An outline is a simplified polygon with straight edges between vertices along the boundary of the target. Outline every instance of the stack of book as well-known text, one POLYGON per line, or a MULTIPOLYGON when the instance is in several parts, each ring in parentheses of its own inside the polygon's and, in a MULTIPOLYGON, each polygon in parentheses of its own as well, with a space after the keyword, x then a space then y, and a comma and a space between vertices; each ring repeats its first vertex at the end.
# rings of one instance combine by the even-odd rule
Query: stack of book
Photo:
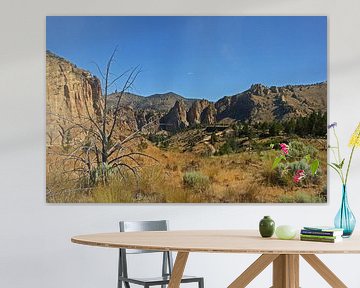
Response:
POLYGON ((300 239, 303 241, 310 241, 321 242, 336 243, 340 241, 342 241, 343 229, 339 228, 329 227, 304 227, 301 231, 300 235, 300 239))

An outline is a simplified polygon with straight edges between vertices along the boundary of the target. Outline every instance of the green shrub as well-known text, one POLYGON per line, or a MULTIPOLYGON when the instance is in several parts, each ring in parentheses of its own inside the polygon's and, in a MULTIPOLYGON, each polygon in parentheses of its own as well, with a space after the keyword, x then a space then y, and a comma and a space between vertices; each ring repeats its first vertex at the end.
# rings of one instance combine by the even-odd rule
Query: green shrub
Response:
POLYGON ((230 137, 232 138, 228 138, 224 144, 220 147, 217 153, 217 155, 222 155, 231 154, 239 151, 239 146, 235 139, 236 138, 230 137))
POLYGON ((317 158, 316 157, 318 153, 318 150, 312 146, 311 145, 307 145, 302 142, 298 141, 293 141, 289 143, 289 157, 296 159, 300 159, 306 156, 306 155, 310 155, 312 159, 313 158, 317 158))
POLYGON ((199 172, 195 171, 190 171, 192 172, 186 172, 183 176, 183 183, 185 187, 190 188, 197 192, 205 192, 209 189, 210 185, 210 180, 208 176, 204 175, 199 172))

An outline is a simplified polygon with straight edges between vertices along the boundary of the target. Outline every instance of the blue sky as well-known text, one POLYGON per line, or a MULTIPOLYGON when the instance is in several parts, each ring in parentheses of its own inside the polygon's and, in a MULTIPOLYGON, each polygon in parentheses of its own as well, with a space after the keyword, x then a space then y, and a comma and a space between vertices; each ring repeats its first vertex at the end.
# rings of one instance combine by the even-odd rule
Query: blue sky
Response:
POLYGON ((305 84, 326 81, 327 77, 327 17, 321 17, 171 17, 115 16, 111 17, 103 16, 47 16, 46 48, 96 75, 99 74, 93 61, 103 68, 114 49, 118 45, 118 50, 112 72, 118 74, 132 67, 140 65, 142 71, 137 79, 131 92, 145 96, 157 93, 174 92, 189 98, 202 98, 216 100, 226 95, 232 95, 248 89, 254 83, 279 86, 291 84, 305 84))

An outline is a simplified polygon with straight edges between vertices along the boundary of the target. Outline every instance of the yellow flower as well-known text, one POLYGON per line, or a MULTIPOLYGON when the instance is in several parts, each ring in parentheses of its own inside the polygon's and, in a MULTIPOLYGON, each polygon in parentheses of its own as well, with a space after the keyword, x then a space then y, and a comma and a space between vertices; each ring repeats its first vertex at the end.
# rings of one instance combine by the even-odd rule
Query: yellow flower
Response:
POLYGON ((359 147, 360 147, 360 123, 359 123, 356 129, 352 135, 351 140, 350 138, 349 146, 354 147, 352 146, 359 147))

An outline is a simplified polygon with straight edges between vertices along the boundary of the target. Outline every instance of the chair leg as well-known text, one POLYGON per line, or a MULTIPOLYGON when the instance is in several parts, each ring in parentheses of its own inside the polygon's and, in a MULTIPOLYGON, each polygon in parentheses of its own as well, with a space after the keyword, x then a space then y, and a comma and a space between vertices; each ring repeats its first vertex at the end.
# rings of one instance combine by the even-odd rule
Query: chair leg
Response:
POLYGON ((198 287, 200 288, 204 288, 204 279, 200 279, 198 283, 198 287))

